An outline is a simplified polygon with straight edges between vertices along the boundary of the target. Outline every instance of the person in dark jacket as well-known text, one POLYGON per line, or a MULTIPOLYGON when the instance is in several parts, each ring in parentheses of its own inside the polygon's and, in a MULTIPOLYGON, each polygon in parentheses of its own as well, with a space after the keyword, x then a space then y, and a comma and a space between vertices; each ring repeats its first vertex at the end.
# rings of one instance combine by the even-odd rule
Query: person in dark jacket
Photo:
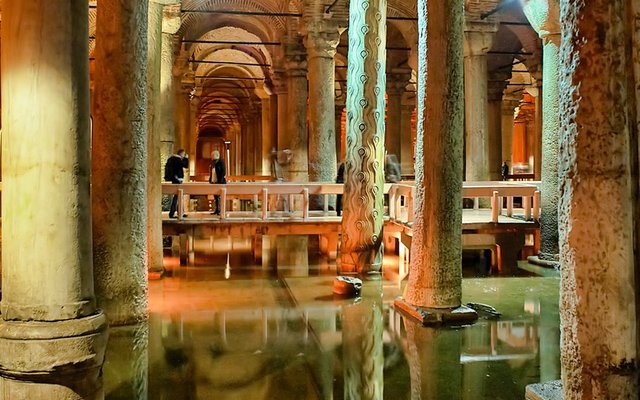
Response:
MULTIPOLYGON (((169 181, 173 184, 180 184, 184 182, 184 169, 189 167, 189 161, 184 149, 180 149, 177 153, 169 157, 165 165, 165 175, 164 177, 165 181, 169 181)), ((169 215, 170 218, 176 218, 175 214, 176 214, 178 202, 178 195, 174 195, 172 199, 169 215)))
MULTIPOLYGON (((224 161, 220 157, 219 151, 215 150, 212 154, 212 160, 210 166, 210 170, 209 183, 214 184, 226 184, 226 170, 224 161)), ((215 215, 220 215, 220 196, 215 194, 214 198, 215 202, 215 211, 212 213, 215 215)))
MULTIPOLYGON (((337 176, 336 179, 336 183, 340 183, 344 184, 345 164, 344 162, 341 162, 338 168, 337 176)), ((341 216, 342 210, 342 194, 338 194, 336 200, 336 212, 337 216, 341 216)))

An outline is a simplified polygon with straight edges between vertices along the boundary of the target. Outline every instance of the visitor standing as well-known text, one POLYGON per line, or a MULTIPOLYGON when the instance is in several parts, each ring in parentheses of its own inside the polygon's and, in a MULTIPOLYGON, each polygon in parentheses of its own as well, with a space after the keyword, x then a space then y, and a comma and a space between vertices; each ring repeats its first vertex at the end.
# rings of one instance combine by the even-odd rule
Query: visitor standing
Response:
MULTIPOLYGON (((165 165, 165 175, 164 177, 165 181, 169 181, 173 184, 182 184, 184 181, 184 169, 189 167, 189 161, 184 149, 180 149, 177 153, 169 157, 165 165)), ((178 202, 178 196, 176 193, 172 199, 169 215, 170 218, 176 218, 176 214, 178 202)), ((182 217, 186 217, 185 213, 182 217)))
MULTIPOLYGON (((224 161, 220 157, 220 152, 216 150, 212 152, 212 160, 210 166, 210 170, 209 183, 214 184, 226 184, 226 170, 224 161)), ((214 195, 215 205, 215 209, 212 214, 216 215, 220 215, 220 195, 214 195)))

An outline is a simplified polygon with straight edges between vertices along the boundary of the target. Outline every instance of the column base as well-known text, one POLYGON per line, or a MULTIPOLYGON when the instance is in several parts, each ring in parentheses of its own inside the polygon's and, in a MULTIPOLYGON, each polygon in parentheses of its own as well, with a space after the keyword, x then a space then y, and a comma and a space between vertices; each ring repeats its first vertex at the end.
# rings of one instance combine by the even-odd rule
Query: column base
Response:
POLYGON ((394 308, 398 310, 407 316, 419 322, 424 326, 469 323, 478 320, 478 315, 476 311, 466 306, 462 306, 455 308, 445 308, 441 309, 421 307, 415 306, 407 302, 402 298, 396 298, 394 302, 394 308))
POLYGON ((560 380, 543 383, 533 384, 526 386, 525 400, 563 400, 562 385, 560 380))
POLYGON ((560 269, 560 262, 555 260, 550 260, 544 259, 539 256, 531 256, 527 259, 529 263, 540 266, 548 268, 552 268, 558 270, 560 269))
POLYGON ((98 399, 103 397, 100 377, 100 372, 104 359, 108 335, 105 315, 101 311, 94 315, 78 319, 52 322, 14 321, 0 321, 0 399, 50 399, 54 398, 75 399, 98 399))

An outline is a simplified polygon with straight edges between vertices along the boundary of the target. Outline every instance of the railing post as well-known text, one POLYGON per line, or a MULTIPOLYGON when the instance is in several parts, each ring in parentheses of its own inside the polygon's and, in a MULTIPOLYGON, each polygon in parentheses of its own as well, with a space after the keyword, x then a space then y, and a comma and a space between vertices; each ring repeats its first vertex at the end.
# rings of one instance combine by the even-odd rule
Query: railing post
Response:
POLYGON ((478 197, 474 197, 473 199, 474 203, 473 205, 473 209, 477 211, 478 209, 479 211, 480 205, 479 199, 478 197))
POLYGON ((220 208, 220 219, 222 220, 226 219, 226 209, 227 195, 227 191, 226 187, 221 188, 220 208))
POLYGON ((253 208, 254 214, 258 215, 258 198, 259 198, 258 194, 254 194, 253 197, 253 208))
POLYGON ((291 215, 293 215, 295 211, 294 200, 294 196, 293 194, 289 194, 288 197, 288 208, 291 215))
POLYGON ((184 213, 184 205, 182 200, 184 197, 184 190, 182 189, 178 189, 178 205, 177 203, 178 220, 182 220, 182 217, 184 213))
POLYGON ((395 185, 392 185, 390 189, 388 194, 389 202, 388 208, 389 216, 390 220, 396 220, 397 211, 396 210, 396 201, 397 189, 395 185))
POLYGON ((507 196, 507 215, 508 217, 512 217, 513 213, 513 196, 509 196, 508 198, 507 196))
POLYGON ((328 194, 324 194, 323 199, 323 210, 325 218, 328 214, 329 208, 329 196, 328 194))
POLYGON ((491 201, 492 222, 494 223, 498 223, 499 217, 499 199, 500 201, 499 192, 497 191, 493 191, 491 201))
POLYGON ((540 191, 535 191, 533 199, 533 217, 534 221, 539 219, 540 205, 540 191))
POLYGON ((267 220, 268 216, 268 188, 264 187, 263 186, 262 193, 262 220, 267 220))
POLYGON ((309 189, 305 187, 303 190, 303 218, 304 220, 308 219, 309 215, 309 189))
POLYGON ((531 219, 531 197, 529 196, 523 196, 523 204, 525 220, 527 221, 531 219))

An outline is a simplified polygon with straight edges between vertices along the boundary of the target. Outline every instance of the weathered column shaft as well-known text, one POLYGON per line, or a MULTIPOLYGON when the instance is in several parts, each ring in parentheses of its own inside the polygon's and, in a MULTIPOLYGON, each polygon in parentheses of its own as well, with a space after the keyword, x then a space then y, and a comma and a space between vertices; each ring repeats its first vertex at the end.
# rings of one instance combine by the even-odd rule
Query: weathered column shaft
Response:
POLYGON ((542 181, 541 192, 541 205, 540 228, 541 241, 540 246, 540 257, 545 260, 556 260, 559 253, 558 236, 558 200, 559 196, 558 177, 558 137, 560 130, 559 91, 559 44, 560 34, 553 37, 549 37, 543 48, 543 79, 542 102, 542 136, 541 159, 541 177, 542 181))
POLYGON ((539 134, 535 135, 536 151, 536 165, 535 170, 536 176, 541 176, 542 183, 541 188, 540 238, 541 240, 539 257, 544 260, 551 261, 557 260, 559 251, 558 238, 558 199, 559 195, 558 180, 558 135, 560 131, 559 86, 559 54, 560 38, 559 5, 558 0, 536 0, 523 4, 523 9, 532 26, 536 30, 543 41, 542 100, 538 89, 536 104, 536 123, 539 128, 541 119, 541 139, 539 134))
MULTIPOLYGON (((413 105, 403 105, 401 117, 401 171, 403 175, 414 175, 414 132, 412 128, 412 117, 415 106, 413 105)), ((415 99, 411 101, 415 103, 415 99)))
POLYGON ((175 109, 175 100, 173 79, 174 47, 172 34, 163 32, 161 36, 161 55, 160 78, 160 90, 159 123, 161 147, 161 174, 163 173, 164 163, 177 149, 174 149, 175 133, 174 115, 175 109))
POLYGON ((387 111, 385 131, 385 149, 386 153, 396 155, 399 161, 400 161, 402 154, 401 150, 402 144, 401 126, 402 110, 402 91, 396 91, 387 89, 387 111))
POLYGON ((288 144, 287 135, 288 124, 287 103, 288 96, 287 89, 288 80, 286 77, 286 72, 276 68, 274 72, 275 79, 274 80, 275 91, 277 98, 277 146, 273 146, 279 151, 286 149, 286 144, 288 144))
POLYGON ((497 181, 502 179, 501 174, 501 167, 503 162, 502 155, 502 99, 505 83, 501 82, 489 82, 488 95, 487 117, 488 125, 488 144, 489 150, 488 155, 489 175, 489 179, 493 181, 497 181))
POLYGON ((309 180, 313 182, 334 182, 337 171, 337 158, 334 144, 336 135, 335 128, 335 58, 336 49, 340 39, 340 35, 337 29, 332 30, 327 27, 324 31, 320 28, 310 29, 305 39, 305 44, 308 55, 309 107, 309 162, 312 167, 309 171, 309 180))
POLYGON ((160 129, 159 118, 161 97, 160 92, 160 76, 161 54, 162 26, 163 9, 161 4, 150 1, 148 5, 148 22, 147 39, 148 43, 147 96, 148 103, 147 110, 147 123, 148 127, 147 148, 147 234, 148 268, 151 273, 160 274, 163 270, 162 235, 162 196, 161 183, 163 179, 161 172, 163 165, 160 150, 160 129))
POLYGON ((2 294, 0 328, 0 399, 100 399, 99 376, 106 345, 106 319, 97 308, 94 293, 92 249, 90 183, 91 168, 90 153, 91 134, 90 130, 88 26, 88 3, 80 1, 58 1, 34 0, 7 2, 2 7, 2 85, 3 113, 2 168, 3 173, 2 202, 2 294))
POLYGON ((123 6, 119 1, 103 0, 97 12, 96 73, 92 146, 93 168, 92 172, 93 238, 95 281, 98 301, 112 325, 129 324, 146 318, 147 308, 147 200, 145 195, 147 187, 147 122, 146 118, 147 96, 147 2, 136 2, 134 6, 123 6))
POLYGON ((270 161, 271 159, 270 155, 271 151, 274 146, 274 133, 272 130, 271 96, 262 99, 261 106, 262 111, 261 115, 262 139, 260 153, 260 164, 261 168, 260 171, 262 175, 270 175, 271 171, 270 161))
POLYGON ((466 180, 473 181, 485 181, 490 179, 488 125, 488 102, 488 84, 487 61, 486 53, 490 49, 494 32, 492 25, 484 24, 478 24, 469 28, 478 30, 469 30, 464 32, 464 103, 466 142, 466 180))
POLYGON ((502 159, 507 162, 511 169, 513 165, 513 147, 514 125, 514 112, 517 105, 517 101, 510 100, 508 101, 503 101, 502 106, 502 125, 501 129, 502 135, 502 159))
POLYGON ((355 0, 350 3, 348 88, 346 104, 347 110, 347 141, 343 206, 341 260, 341 272, 360 273, 379 272, 382 266, 383 248, 383 201, 384 167, 386 64, 386 18, 387 4, 386 0, 355 0))
POLYGON ((629 2, 621 0, 593 0, 587 5, 580 1, 571 0, 563 3, 560 9, 560 24, 562 31, 560 86, 560 119, 561 123, 559 155, 560 195, 559 199, 561 280, 561 358, 564 399, 635 399, 639 397, 637 302, 637 257, 634 253, 638 178, 632 158, 637 156, 637 130, 635 110, 636 91, 632 76, 634 47, 632 43, 634 28, 629 2))
POLYGON ((307 98, 308 90, 307 86, 306 55, 303 53, 298 53, 293 55, 289 55, 287 61, 288 88, 287 97, 287 108, 288 132, 286 132, 284 149, 288 148, 292 151, 293 157, 291 162, 288 167, 288 180, 294 182, 308 182, 308 142, 307 119, 307 98))
POLYGON ((345 107, 344 105, 337 105, 335 108, 335 130, 336 134, 335 136, 336 156, 338 163, 342 162, 344 160, 344 156, 342 152, 342 114, 345 107))
POLYGON ((455 308, 461 305, 462 218, 463 111, 463 28, 463 11, 462 0, 439 2, 419 0, 419 34, 418 111, 416 154, 416 196, 414 205, 415 217, 413 232, 409 281, 403 296, 405 301, 415 306, 434 308, 455 308))

